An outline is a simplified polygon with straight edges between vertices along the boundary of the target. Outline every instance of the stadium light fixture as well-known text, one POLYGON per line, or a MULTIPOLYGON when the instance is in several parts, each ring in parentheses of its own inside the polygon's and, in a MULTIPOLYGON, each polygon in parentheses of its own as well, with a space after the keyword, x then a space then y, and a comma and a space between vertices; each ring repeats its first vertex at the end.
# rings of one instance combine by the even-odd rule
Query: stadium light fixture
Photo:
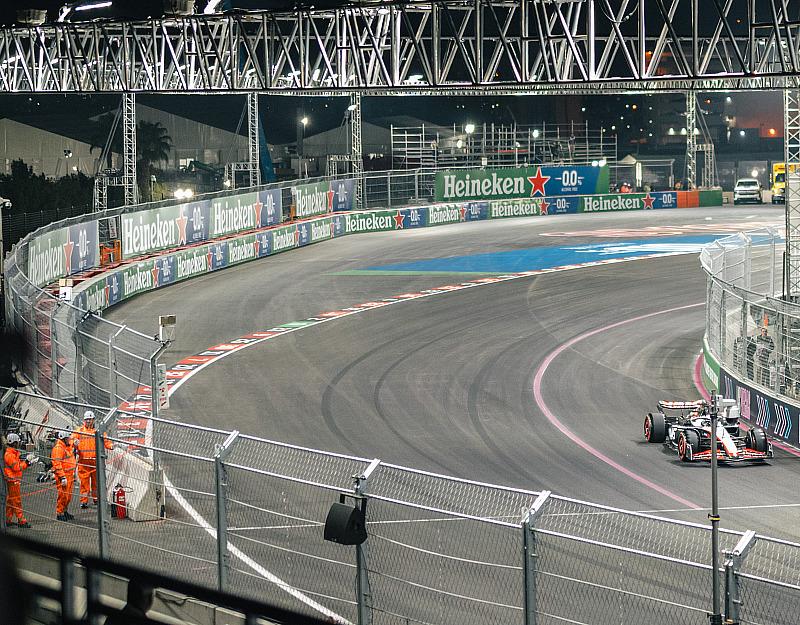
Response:
POLYGON ((464 129, 467 134, 471 134, 475 132, 476 127, 474 123, 467 123, 464 128, 464 129))
POLYGON ((84 11, 109 7, 113 4, 111 0, 107 0, 76 6, 74 7, 74 11, 84 11))
POLYGON ((303 126, 307 126, 308 125, 310 120, 309 119, 307 116, 303 116, 300 120, 300 122, 303 126))
POLYGON ((357 107, 357 105, 355 104, 351 104, 347 107, 347 111, 354 111, 357 107))

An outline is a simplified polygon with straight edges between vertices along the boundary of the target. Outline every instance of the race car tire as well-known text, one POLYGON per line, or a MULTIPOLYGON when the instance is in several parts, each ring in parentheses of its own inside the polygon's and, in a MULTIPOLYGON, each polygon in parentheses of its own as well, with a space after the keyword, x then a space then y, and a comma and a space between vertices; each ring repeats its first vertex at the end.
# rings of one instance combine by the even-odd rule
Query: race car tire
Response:
POLYGON ((680 432, 678 439, 678 454, 681 461, 686 462, 693 462, 694 454, 700 451, 700 440, 698 434, 692 430, 685 430, 680 432))
POLYGON ((747 447, 756 451, 764 453, 768 451, 768 443, 766 434, 763 428, 759 427, 754 427, 748 432, 747 439, 747 447))
POLYGON ((648 413, 645 418, 644 423, 644 437, 647 442, 652 443, 662 443, 666 438, 666 423, 664 415, 660 413, 648 413))

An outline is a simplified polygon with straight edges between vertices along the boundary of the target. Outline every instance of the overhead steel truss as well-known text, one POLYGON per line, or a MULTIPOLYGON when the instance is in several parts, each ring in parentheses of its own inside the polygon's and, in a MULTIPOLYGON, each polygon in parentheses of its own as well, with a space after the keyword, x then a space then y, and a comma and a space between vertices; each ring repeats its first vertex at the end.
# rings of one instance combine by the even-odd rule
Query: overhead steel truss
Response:
POLYGON ((784 273, 786 295, 793 301, 800 299, 800 170, 796 168, 800 165, 800 90, 794 89, 787 89, 784 93, 784 118, 785 124, 784 161, 787 165, 785 178, 786 206, 785 220, 786 226, 786 239, 784 273))
POLYGON ((61 23, 36 27, 0 29, 0 92, 260 92, 340 95, 342 90, 381 94, 404 93, 554 93, 615 91, 764 89, 797 86, 800 69, 800 26, 797 3, 781 0, 443 0, 321 10, 192 16, 136 22, 61 23))

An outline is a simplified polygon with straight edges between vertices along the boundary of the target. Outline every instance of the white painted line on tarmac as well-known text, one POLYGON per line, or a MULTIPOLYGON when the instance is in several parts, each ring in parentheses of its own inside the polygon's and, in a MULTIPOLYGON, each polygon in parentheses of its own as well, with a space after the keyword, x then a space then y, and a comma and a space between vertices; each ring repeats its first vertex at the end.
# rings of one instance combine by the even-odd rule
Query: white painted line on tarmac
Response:
MULTIPOLYGON (((330 618, 335 619, 334 623, 340 623, 344 625, 354 625, 341 616, 315 601, 305 594, 270 572, 228 541, 228 548, 231 554, 238 558, 246 565, 268 581, 274 584, 284 591, 313 609, 330 618)), ((215 540, 217 539, 217 532, 204 518, 182 495, 174 486, 165 473, 164 478, 165 485, 175 500, 195 521, 201 527, 215 540)))
MULTIPOLYGON (((260 333, 251 333, 246 342, 237 343, 238 339, 219 344, 217 349, 206 350, 214 354, 207 356, 191 356, 183 360, 185 369, 179 363, 167 372, 168 380, 171 374, 177 377, 172 379, 168 391, 170 396, 175 392, 189 379, 210 365, 230 355, 266 341, 295 331, 386 306, 472 288, 564 271, 685 254, 690 253, 671 251, 633 257, 613 258, 539 270, 533 270, 499 276, 487 277, 412 293, 407 293, 393 297, 380 298, 366 304, 342 309, 333 313, 322 313, 301 322, 295 327, 291 322, 260 333), (258 334, 265 335, 255 339, 258 334)), ((229 542, 229 549, 232 554, 264 578, 307 605, 325 615, 335 619, 337 623, 354 625, 271 573, 229 542)), ((207 533, 216 539, 216 530, 191 505, 165 476, 165 485, 177 502, 207 533)))

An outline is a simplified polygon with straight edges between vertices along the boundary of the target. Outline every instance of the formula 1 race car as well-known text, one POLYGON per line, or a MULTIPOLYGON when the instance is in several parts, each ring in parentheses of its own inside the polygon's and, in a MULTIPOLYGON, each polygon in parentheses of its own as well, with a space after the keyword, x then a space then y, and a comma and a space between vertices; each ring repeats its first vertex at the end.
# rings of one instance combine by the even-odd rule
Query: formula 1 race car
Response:
MULTIPOLYGON (((681 461, 687 462, 700 461, 711 461, 711 405, 704 400, 697 401, 658 401, 657 412, 647 414, 644 421, 644 436, 646 441, 652 443, 662 443, 667 447, 676 450, 681 461)), ((763 428, 754 425, 746 431, 739 423, 739 409, 735 400, 723 399, 719 408, 717 427, 717 462, 761 462, 773 457, 773 448, 763 428)))

